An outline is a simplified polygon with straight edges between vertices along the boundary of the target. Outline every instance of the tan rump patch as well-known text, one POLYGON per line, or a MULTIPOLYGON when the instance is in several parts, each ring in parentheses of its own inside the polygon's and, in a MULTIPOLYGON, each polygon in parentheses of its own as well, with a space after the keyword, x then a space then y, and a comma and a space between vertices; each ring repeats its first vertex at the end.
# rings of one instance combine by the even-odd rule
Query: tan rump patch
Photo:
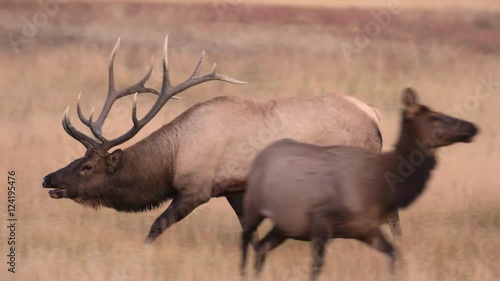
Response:
POLYGON ((377 125, 378 126, 380 126, 381 115, 378 109, 371 107, 367 105, 363 102, 356 98, 351 96, 344 96, 345 99, 351 102, 368 115, 377 125))

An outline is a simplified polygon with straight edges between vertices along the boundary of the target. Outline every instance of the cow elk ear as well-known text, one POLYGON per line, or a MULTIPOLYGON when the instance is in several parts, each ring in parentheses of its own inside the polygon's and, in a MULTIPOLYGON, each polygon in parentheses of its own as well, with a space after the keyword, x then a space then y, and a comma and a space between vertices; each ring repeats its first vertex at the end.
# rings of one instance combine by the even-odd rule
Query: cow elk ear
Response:
POLYGON ((411 88, 407 88, 403 90, 402 101, 403 105, 405 106, 404 110, 405 114, 405 118, 409 119, 413 119, 420 110, 420 107, 418 103, 418 96, 415 90, 411 88))
POLYGON ((413 88, 407 88, 403 90, 403 92, 402 101, 404 106, 408 108, 410 107, 417 106, 418 104, 418 96, 416 92, 413 88))
POLYGON ((123 153, 121 149, 117 149, 110 154, 106 156, 106 167, 107 171, 109 174, 113 174, 119 166, 121 158, 123 153))

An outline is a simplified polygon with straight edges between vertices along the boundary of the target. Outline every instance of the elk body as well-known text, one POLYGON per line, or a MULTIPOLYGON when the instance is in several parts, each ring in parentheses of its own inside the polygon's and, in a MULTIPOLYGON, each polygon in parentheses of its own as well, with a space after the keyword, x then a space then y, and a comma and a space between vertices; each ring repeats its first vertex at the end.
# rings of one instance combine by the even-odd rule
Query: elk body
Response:
MULTIPOLYGON (((246 184, 246 176, 255 154, 272 142, 285 137, 320 145, 342 144, 362 147, 377 153, 381 151, 382 143, 376 110, 353 98, 338 95, 310 98, 273 100, 261 102, 231 97, 220 97, 195 105, 144 139, 126 149, 109 152, 111 148, 132 138, 160 109, 168 100, 189 87, 211 80, 219 80, 234 83, 242 82, 215 73, 215 69, 209 74, 199 77, 203 53, 192 77, 175 87, 170 84, 166 52, 167 40, 165 42, 162 89, 158 91, 144 86, 152 71, 152 66, 144 78, 135 85, 120 91, 114 89, 113 62, 117 44, 111 55, 109 69, 109 93, 101 114, 96 120, 84 118, 78 102, 78 117, 89 128, 94 136, 88 136, 76 130, 71 124, 67 112, 63 120, 63 126, 67 133, 88 147, 85 156, 74 161, 67 166, 45 177, 42 186, 50 189, 49 194, 53 199, 68 198, 78 203, 96 208, 103 206, 126 212, 139 212, 158 207, 167 200, 172 199, 171 203, 152 225, 146 241, 153 241, 166 229, 186 216, 197 207, 215 197, 225 196, 241 221, 242 217, 242 197, 246 184), (158 98, 150 111, 141 119, 137 118, 135 100, 132 114, 133 128, 117 139, 107 140, 102 133, 102 126, 114 101, 124 96, 138 92, 158 94, 158 98)), ((398 233, 396 216, 393 225, 398 233)))
POLYGON ((350 238, 359 240, 390 256, 393 264, 395 260, 395 250, 379 230, 379 225, 395 210, 409 206, 423 191, 436 164, 435 149, 458 142, 469 142, 478 131, 474 124, 432 111, 429 107, 418 104, 415 92, 408 88, 403 95, 404 106, 400 138, 394 151, 380 154, 361 148, 346 146, 320 146, 298 142, 293 140, 281 140, 272 144, 259 153, 248 176, 248 185, 244 201, 244 213, 242 243, 242 257, 241 270, 244 275, 247 248, 252 234, 265 217, 274 221, 274 226, 267 236, 257 243, 255 269, 257 274, 261 271, 267 252, 275 248, 289 238, 312 241, 313 257, 311 280, 316 280, 322 266, 326 243, 331 238, 350 238))

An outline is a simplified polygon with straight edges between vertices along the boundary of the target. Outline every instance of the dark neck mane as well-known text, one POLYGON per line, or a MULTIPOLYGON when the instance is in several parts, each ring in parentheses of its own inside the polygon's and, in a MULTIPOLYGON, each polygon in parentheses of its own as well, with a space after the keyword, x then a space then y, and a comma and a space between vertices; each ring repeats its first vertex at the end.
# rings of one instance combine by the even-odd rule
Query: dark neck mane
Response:
POLYGON ((403 117, 402 131, 397 145, 394 151, 387 154, 388 160, 386 167, 388 168, 384 174, 385 180, 392 192, 389 196, 388 205, 388 209, 392 211, 398 208, 405 208, 415 200, 423 191, 432 171, 437 163, 434 154, 433 149, 424 145, 425 142, 418 137, 414 123, 410 120, 405 120, 403 117))

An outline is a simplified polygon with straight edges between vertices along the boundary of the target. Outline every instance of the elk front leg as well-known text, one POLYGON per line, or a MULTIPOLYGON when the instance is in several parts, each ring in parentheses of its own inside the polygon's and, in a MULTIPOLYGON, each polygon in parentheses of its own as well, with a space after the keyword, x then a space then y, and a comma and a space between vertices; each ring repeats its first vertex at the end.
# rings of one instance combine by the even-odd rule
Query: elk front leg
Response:
MULTIPOLYGON (((242 192, 237 192, 239 193, 234 193, 226 196, 226 198, 233 209, 237 216, 241 226, 243 227, 243 197, 244 193, 242 192)), ((254 248, 255 249, 259 240, 258 234, 257 231, 253 231, 252 234, 251 238, 251 242, 250 242, 254 248)))
POLYGON ((259 213, 257 208, 250 206, 245 215, 245 218, 241 221, 243 230, 242 233, 241 248, 242 252, 242 257, 240 267, 240 272, 242 277, 245 276, 245 269, 246 265, 247 257, 248 244, 250 244, 253 235, 257 230, 261 223, 265 218, 259 213))
POLYGON ((267 253, 275 248, 281 244, 286 240, 286 237, 274 226, 272 230, 259 242, 256 248, 255 264, 254 269, 255 267, 255 276, 258 278, 263 268, 265 260, 267 253))
POLYGON ((189 214, 197 207, 207 202, 210 199, 199 194, 190 196, 184 194, 180 194, 174 198, 168 208, 157 218, 153 224, 145 241, 147 243, 151 243, 156 240, 157 237, 168 228, 177 222, 178 222, 184 218, 189 214))
POLYGON ((323 216, 315 214, 311 218, 311 230, 312 252, 312 263, 310 277, 310 281, 316 281, 320 273, 324 263, 325 249, 326 246, 330 237, 329 232, 327 228, 328 222, 323 216))
POLYGON ((369 236, 359 239, 363 242, 378 250, 383 253, 387 254, 390 258, 390 269, 392 274, 396 274, 396 267, 397 257, 396 250, 392 244, 388 241, 379 229, 375 229, 369 236))

